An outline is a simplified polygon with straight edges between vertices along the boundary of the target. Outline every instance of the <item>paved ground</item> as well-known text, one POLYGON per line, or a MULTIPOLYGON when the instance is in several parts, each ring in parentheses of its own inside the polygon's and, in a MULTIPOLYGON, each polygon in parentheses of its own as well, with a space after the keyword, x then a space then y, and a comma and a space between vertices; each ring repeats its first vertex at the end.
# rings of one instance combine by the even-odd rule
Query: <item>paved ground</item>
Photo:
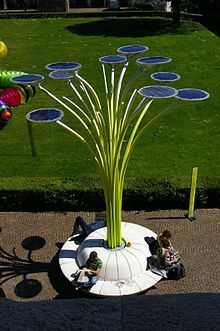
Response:
MULTIPOLYGON (((57 263, 57 255, 60 247, 71 234, 73 222, 76 216, 80 214, 89 222, 93 221, 98 215, 83 212, 79 213, 68 212, 66 213, 0 213, 0 225, 2 229, 0 236, 2 248, 0 262, 0 270, 7 270, 2 272, 2 288, 7 298, 20 301, 53 299, 58 296, 63 297, 69 296, 69 290, 65 293, 60 282, 67 283, 59 275, 59 267, 57 263), (33 280, 31 284, 29 278, 33 280)), ((169 281, 163 281, 157 284, 155 288, 145 294, 147 295, 189 293, 220 293, 219 233, 220 221, 220 209, 213 209, 196 211, 196 221, 190 222, 185 216, 185 211, 176 210, 151 212, 124 212, 124 221, 136 223, 147 227, 158 233, 167 228, 173 233, 173 242, 180 252, 187 271, 187 277, 179 282, 169 281)))
MULTIPOLYGON (((220 254, 219 243, 220 209, 212 209, 208 210, 197 210, 195 214, 197 220, 190 222, 185 216, 186 211, 179 210, 148 212, 139 211, 125 212, 123 216, 124 221, 131 222, 145 226, 158 233, 165 229, 169 229, 173 235, 173 243, 178 249, 182 256, 187 273, 186 277, 179 281, 160 281, 156 286, 140 296, 125 297, 118 299, 106 299, 98 300, 94 298, 85 298, 73 291, 71 284, 62 276, 57 260, 59 249, 72 232, 73 221, 77 215, 81 215, 88 223, 103 215, 83 212, 77 213, 70 212, 64 213, 0 213, 1 239, 0 255, 1 287, 0 296, 14 300, 9 305, 8 300, 0 298, 1 324, 8 315, 16 310, 19 323, 26 318, 27 314, 23 318, 18 308, 13 308, 17 300, 25 304, 32 302, 29 306, 36 315, 33 320, 37 320, 47 309, 55 311, 54 304, 59 310, 63 307, 62 317, 68 315, 69 304, 70 300, 57 300, 74 298, 75 305, 71 305, 75 312, 79 310, 78 300, 84 300, 80 312, 87 315, 94 303, 99 312, 103 305, 109 306, 112 315, 117 309, 118 327, 112 327, 108 315, 103 317, 104 311, 100 316, 100 328, 119 330, 124 329, 147 330, 146 321, 152 320, 156 328, 156 322, 159 318, 164 322, 160 315, 163 310, 165 321, 171 319, 173 328, 188 330, 220 330, 220 319, 219 315, 220 305, 220 254), (145 315, 147 307, 152 309, 150 315, 145 315), (50 300, 39 303, 38 300, 50 300), (187 317, 191 322, 186 324, 187 317)), ((87 330, 86 323, 76 330, 87 330)), ((168 327, 157 325, 157 330, 164 330, 168 327)), ((46 330, 51 329, 49 326, 43 329, 37 327, 32 330, 46 330)), ((64 322, 67 331, 76 329, 69 327, 64 322)), ((54 319, 58 318, 56 314, 49 317, 54 319)), ((7 326, 4 330, 15 330, 7 326)), ((21 330, 30 330, 22 326, 21 330)), ((27 306, 22 305, 23 312, 27 306)), ((151 323, 150 330, 154 330, 151 323)), ((168 329, 172 329, 170 323, 168 329)), ((55 330, 60 328, 51 328, 55 330)))

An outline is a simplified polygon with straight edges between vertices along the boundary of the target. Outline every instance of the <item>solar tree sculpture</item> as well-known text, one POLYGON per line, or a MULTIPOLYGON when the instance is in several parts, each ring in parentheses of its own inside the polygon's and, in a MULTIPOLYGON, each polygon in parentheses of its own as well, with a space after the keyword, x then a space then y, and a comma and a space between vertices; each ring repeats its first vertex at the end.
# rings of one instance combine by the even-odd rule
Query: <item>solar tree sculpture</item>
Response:
POLYGON ((163 83, 179 80, 180 76, 174 73, 166 72, 157 72, 150 77, 157 82, 155 85, 145 86, 139 89, 130 90, 132 86, 138 77, 149 67, 171 62, 171 58, 157 56, 140 58, 136 61, 139 67, 137 73, 124 85, 124 79, 130 60, 136 55, 148 50, 148 47, 140 45, 129 45, 118 48, 118 55, 105 56, 100 58, 103 73, 106 102, 104 106, 93 87, 79 74, 80 64, 73 62, 61 62, 49 64, 45 67, 51 71, 49 76, 54 79, 65 80, 77 98, 78 102, 72 100, 64 96, 63 99, 58 98, 43 86, 40 81, 45 77, 38 75, 22 75, 12 79, 16 83, 28 84, 38 83, 39 89, 50 97, 72 114, 85 130, 85 136, 61 121, 64 112, 58 109, 38 109, 31 112, 26 116, 29 121, 41 122, 54 121, 60 126, 70 132, 90 150, 98 167, 101 177, 105 200, 106 208, 107 236, 108 248, 112 249, 123 246, 122 223, 122 197, 126 171, 130 157, 142 133, 150 126, 171 110, 182 101, 193 101, 206 99, 209 95, 206 91, 191 88, 178 90, 163 83), (175 98, 174 103, 146 123, 145 115, 153 99, 163 99, 165 98, 175 98), (115 70, 122 66, 121 71, 116 82, 115 70), (74 83, 74 79, 78 81, 78 85, 74 83))

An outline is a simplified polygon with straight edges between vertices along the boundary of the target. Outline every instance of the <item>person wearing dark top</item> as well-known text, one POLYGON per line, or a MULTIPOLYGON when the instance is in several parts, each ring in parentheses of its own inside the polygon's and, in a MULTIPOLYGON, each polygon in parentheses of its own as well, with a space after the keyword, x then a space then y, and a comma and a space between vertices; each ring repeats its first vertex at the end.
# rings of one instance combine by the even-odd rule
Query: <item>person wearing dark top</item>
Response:
POLYGON ((82 217, 78 216, 75 221, 74 224, 72 235, 78 234, 83 238, 84 238, 92 232, 98 229, 106 226, 106 221, 103 219, 98 219, 94 222, 88 225, 82 217))

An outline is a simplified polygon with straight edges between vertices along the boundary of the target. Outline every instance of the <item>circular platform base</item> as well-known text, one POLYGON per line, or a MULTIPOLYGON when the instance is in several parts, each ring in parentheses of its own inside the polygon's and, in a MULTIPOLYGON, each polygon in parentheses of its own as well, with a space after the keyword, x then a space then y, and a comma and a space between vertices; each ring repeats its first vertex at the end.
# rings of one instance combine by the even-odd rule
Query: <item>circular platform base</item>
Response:
POLYGON ((129 246, 123 245, 119 248, 115 249, 108 249, 106 242, 106 228, 101 228, 91 233, 81 244, 77 243, 77 237, 71 237, 66 241, 61 250, 59 258, 60 267, 65 276, 72 282, 74 278, 74 273, 78 270, 80 266, 84 265, 91 251, 95 251, 98 253, 98 257, 102 260, 103 266, 100 272, 98 282, 91 288, 90 293, 103 296, 117 296, 135 294, 146 290, 156 284, 162 277, 146 269, 147 265, 147 259, 151 254, 149 250, 149 247, 146 241, 147 237, 156 237, 156 234, 152 231, 144 227, 131 223, 122 223, 123 242, 132 244, 129 246))

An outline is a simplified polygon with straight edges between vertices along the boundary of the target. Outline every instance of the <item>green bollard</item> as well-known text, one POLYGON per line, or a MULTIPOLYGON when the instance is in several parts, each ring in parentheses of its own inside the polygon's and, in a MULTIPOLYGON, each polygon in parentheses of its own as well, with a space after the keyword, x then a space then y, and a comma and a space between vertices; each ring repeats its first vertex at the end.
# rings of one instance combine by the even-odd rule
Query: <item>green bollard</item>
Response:
POLYGON ((189 208, 188 215, 188 219, 192 221, 193 220, 195 220, 194 213, 195 197, 196 189, 197 179, 198 167, 194 167, 192 170, 192 175, 191 184, 190 195, 189 208))

